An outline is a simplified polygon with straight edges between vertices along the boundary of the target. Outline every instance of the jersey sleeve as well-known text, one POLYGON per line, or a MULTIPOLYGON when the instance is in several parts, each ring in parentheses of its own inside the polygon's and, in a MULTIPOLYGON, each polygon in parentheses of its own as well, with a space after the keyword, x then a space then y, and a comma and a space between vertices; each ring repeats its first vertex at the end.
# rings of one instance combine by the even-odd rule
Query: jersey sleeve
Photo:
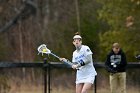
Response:
POLYGON ((75 57, 73 52, 72 58, 72 62, 76 62, 75 57))
POLYGON ((85 48, 85 56, 93 54, 89 47, 87 45, 85 48))

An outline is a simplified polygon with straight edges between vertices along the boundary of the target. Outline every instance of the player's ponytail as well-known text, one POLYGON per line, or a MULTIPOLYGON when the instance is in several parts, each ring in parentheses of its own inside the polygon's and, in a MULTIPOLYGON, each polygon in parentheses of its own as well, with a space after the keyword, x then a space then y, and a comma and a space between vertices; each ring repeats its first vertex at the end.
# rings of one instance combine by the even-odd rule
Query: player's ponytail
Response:
POLYGON ((75 35, 80 35, 80 33, 78 32, 76 32, 75 35))
POLYGON ((79 33, 80 32, 76 32, 73 38, 74 39, 82 39, 82 38, 79 33))

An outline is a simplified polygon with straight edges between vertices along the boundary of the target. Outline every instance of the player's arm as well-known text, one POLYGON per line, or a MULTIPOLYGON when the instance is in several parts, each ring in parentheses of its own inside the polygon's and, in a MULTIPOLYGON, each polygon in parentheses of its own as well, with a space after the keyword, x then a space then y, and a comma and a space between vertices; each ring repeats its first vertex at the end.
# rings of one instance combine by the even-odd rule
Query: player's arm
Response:
POLYGON ((75 64, 71 67, 74 68, 78 68, 87 64, 91 61, 89 60, 92 60, 92 54, 87 55, 86 57, 84 57, 80 60, 78 61, 80 62, 75 62, 78 64, 75 64))

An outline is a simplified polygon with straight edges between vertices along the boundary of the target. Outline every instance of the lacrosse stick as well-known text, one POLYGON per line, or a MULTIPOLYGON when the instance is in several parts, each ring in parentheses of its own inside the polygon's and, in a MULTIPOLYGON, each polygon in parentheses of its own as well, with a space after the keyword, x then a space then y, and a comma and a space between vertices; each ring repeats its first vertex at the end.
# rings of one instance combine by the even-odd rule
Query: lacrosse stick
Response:
MULTIPOLYGON (((43 57, 43 54, 50 54, 55 57, 59 59, 60 59, 60 57, 56 55, 49 50, 45 44, 43 44, 39 46, 37 50, 38 50, 38 55, 41 53, 43 57)), ((61 61, 63 62, 71 67, 72 67, 73 63, 68 60, 64 60, 66 61, 61 61)))

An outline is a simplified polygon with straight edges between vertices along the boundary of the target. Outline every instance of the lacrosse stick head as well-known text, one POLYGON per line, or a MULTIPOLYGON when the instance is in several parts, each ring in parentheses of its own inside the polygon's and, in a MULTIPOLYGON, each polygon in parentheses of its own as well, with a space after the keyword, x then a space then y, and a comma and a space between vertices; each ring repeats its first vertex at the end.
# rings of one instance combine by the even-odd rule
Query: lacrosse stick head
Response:
POLYGON ((41 54, 43 55, 44 54, 50 54, 51 52, 47 47, 45 44, 41 44, 37 49, 38 50, 38 54, 42 53, 41 54))

